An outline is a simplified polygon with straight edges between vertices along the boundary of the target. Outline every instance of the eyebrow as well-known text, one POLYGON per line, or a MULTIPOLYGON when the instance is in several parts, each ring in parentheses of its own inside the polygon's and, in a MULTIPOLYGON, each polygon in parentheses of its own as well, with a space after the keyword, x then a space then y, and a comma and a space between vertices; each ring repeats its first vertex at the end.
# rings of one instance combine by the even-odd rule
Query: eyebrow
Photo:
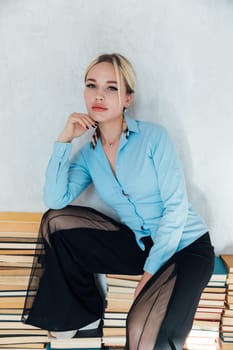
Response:
MULTIPOLYGON (((110 83, 113 84, 111 83, 117 84, 117 81, 109 80, 110 81, 106 81, 106 83, 110 83)), ((96 79, 89 78, 85 81, 91 81, 96 82, 96 79)))

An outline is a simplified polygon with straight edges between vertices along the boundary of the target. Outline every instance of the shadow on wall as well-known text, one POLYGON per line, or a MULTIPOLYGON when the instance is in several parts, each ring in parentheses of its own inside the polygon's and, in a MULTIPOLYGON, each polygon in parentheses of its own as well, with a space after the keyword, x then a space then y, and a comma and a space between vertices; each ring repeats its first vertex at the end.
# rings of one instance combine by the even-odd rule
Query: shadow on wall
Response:
POLYGON ((227 245, 227 242, 225 246, 225 247, 222 248, 221 253, 222 254, 228 254, 232 255, 233 253, 233 245, 227 245))

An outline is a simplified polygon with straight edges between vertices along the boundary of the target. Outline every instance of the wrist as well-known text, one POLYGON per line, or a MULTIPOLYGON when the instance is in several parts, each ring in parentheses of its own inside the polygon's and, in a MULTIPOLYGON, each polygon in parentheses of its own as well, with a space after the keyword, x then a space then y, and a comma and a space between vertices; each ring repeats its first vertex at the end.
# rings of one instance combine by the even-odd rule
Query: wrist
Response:
POLYGON ((57 141, 61 143, 71 143, 72 141, 72 139, 70 139, 63 137, 58 137, 57 141))
POLYGON ((144 272, 142 276, 142 280, 147 281, 152 277, 152 274, 149 273, 145 271, 144 272))

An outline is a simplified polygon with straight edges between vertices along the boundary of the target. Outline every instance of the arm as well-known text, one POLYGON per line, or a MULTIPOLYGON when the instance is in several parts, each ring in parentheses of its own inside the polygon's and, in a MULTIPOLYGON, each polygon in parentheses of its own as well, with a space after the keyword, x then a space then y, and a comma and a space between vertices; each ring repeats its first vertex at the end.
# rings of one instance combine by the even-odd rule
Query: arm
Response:
POLYGON ((165 130, 161 128, 161 136, 153 151, 152 157, 157 175, 160 193, 164 208, 158 227, 152 234, 152 239, 154 243, 144 266, 144 270, 150 274, 153 274, 158 271, 161 266, 175 253, 180 241, 187 218, 188 210, 188 203, 184 176, 181 165, 171 142, 165 130))
POLYGON ((145 271, 141 278, 141 279, 138 284, 135 291, 134 295, 134 299, 136 299, 136 298, 144 286, 149 280, 152 276, 153 275, 145 271))
POLYGON ((61 209, 67 205, 80 195, 81 192, 90 184, 91 180, 90 176, 87 169, 81 152, 78 153, 72 163, 69 160, 72 147, 71 143, 64 143, 56 142, 54 146, 54 150, 51 158, 48 165, 46 173, 46 179, 44 187, 44 200, 46 204, 49 208, 56 209, 61 209))
POLYGON ((82 191, 90 184, 91 180, 88 170, 81 151, 76 156, 74 162, 70 163, 70 156, 72 147, 71 142, 74 138, 78 137, 85 133, 90 128, 96 126, 94 121, 87 114, 71 113, 63 130, 54 146, 54 150, 46 171, 46 179, 44 189, 44 200, 47 206, 54 209, 61 209, 77 198, 82 191))

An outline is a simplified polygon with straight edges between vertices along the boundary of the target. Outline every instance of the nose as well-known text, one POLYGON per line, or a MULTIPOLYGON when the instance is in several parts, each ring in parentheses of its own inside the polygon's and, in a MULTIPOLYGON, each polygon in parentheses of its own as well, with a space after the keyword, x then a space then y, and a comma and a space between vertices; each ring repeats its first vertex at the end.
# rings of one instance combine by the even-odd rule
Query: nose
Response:
POLYGON ((103 101, 104 99, 104 97, 99 95, 96 96, 96 101, 103 101))
POLYGON ((96 101, 103 101, 104 99, 104 94, 102 92, 98 91, 96 95, 96 101))

